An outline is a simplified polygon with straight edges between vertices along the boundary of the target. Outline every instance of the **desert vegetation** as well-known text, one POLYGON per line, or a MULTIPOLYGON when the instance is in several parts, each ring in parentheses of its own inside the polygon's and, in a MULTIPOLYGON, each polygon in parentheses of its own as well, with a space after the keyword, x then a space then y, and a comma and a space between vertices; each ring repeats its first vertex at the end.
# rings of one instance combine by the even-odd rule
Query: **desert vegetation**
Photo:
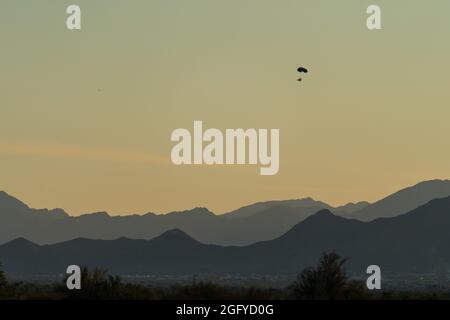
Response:
POLYGON ((120 277, 110 275, 107 270, 82 268, 82 290, 68 290, 66 286, 66 279, 58 283, 40 284, 29 282, 8 282, 5 274, 0 267, 0 300, 7 300, 163 300, 224 300, 228 299, 239 300, 351 300, 386 299, 450 299, 450 292, 423 292, 383 291, 375 292, 367 290, 364 282, 352 279, 348 275, 345 270, 346 259, 333 252, 323 254, 317 266, 303 269, 292 284, 282 289, 259 287, 245 287, 221 285, 210 281, 199 281, 193 280, 190 284, 159 287, 124 282, 120 277))

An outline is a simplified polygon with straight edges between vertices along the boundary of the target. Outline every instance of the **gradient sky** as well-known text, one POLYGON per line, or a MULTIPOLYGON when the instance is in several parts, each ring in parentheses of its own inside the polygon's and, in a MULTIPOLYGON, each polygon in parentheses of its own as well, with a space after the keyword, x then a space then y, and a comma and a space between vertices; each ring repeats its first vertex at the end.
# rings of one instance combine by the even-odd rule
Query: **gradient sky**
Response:
POLYGON ((114 214, 165 212, 203 206, 220 213, 257 201, 311 196, 334 205, 361 200, 373 201, 401 188, 423 180, 450 177, 450 20, 449 0, 345 1, 194 0, 190 1, 158 0, 145 1, 95 0, 60 1, 2 0, 0 6, 0 188, 35 207, 61 207, 73 214, 104 210, 114 214), (204 126, 218 128, 280 128, 280 172, 274 176, 260 176, 258 166, 176 166, 170 163, 171 133, 175 128, 192 128, 193 120, 203 120, 204 126), (75 3, 82 7, 82 31, 72 32, 65 28, 66 6, 75 3), (368 31, 365 24, 367 5, 375 3, 382 7, 383 31, 368 31), (297 82, 296 68, 302 64, 311 70, 302 83, 297 82))

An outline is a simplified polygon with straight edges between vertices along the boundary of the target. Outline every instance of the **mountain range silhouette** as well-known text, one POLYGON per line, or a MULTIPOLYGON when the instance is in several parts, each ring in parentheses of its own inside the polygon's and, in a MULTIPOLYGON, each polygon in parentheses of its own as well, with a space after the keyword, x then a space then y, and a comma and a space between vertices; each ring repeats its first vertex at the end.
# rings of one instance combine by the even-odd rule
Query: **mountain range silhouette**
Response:
POLYGON ((363 274, 368 265, 376 264, 382 267, 384 273, 404 274, 411 273, 429 273, 450 268, 450 197, 433 200, 405 214, 390 218, 382 218, 367 222, 337 216, 327 209, 320 210, 294 226, 287 232, 281 236, 269 241, 262 241, 246 246, 224 246, 203 244, 179 229, 170 230, 150 240, 139 240, 122 237, 115 240, 94 240, 79 238, 64 242, 48 245, 38 245, 23 238, 19 238, 0 246, 0 258, 7 273, 13 275, 62 274, 68 265, 73 264, 106 268, 116 274, 141 275, 174 275, 197 274, 227 275, 231 274, 244 275, 294 274, 306 266, 313 265, 324 251, 335 251, 345 257, 350 257, 347 267, 350 272, 363 274))
POLYGON ((38 244, 48 244, 66 241, 79 237, 110 240, 125 237, 136 239, 151 239, 171 229, 180 229, 205 244, 231 245, 248 245, 255 242, 274 239, 289 231, 293 226, 322 209, 328 209, 336 215, 366 221, 382 217, 393 217, 407 212, 434 199, 450 196, 450 180, 431 180, 403 189, 372 204, 366 202, 352 203, 335 208, 323 202, 308 198, 292 200, 272 201, 256 203, 222 215, 216 215, 205 208, 200 208, 161 215, 149 213, 143 215, 111 216, 104 212, 99 212, 73 217, 61 209, 33 209, 17 199, 4 192, 0 192, 0 244, 21 237, 38 244))

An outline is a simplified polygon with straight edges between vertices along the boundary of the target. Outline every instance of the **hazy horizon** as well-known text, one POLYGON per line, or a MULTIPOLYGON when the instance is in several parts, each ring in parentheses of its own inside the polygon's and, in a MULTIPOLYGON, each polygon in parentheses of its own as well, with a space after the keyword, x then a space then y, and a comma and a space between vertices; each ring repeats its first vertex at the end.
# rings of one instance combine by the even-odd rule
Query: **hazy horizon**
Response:
POLYGON ((36 208, 62 208, 72 215, 101 211, 115 214, 180 211, 203 206, 216 213, 224 213, 258 201, 311 197, 334 206, 361 201, 374 202, 391 193, 424 180, 450 177, 449 104, 450 44, 448 40, 450 1, 436 0, 431 4, 421 1, 375 1, 382 7, 383 31, 368 31, 365 24, 367 7, 374 1, 354 0, 342 2, 295 0, 275 1, 261 0, 214 2, 203 0, 187 2, 157 0, 132 4, 118 0, 76 1, 82 10, 82 31, 70 32, 65 28, 66 8, 72 1, 3 0, 0 6, 0 35, 2 39, 0 113, 0 189, 36 208), (193 120, 202 120, 206 128, 280 128, 280 170, 276 176, 260 176, 255 166, 175 166, 170 161, 170 133, 177 128, 192 128, 193 120), (299 84, 296 69, 300 64, 311 70, 299 84))
POLYGON ((158 215, 163 215, 175 212, 190 211, 199 208, 205 208, 209 211, 217 215, 226 214, 244 207, 258 203, 262 202, 283 201, 289 201, 298 200, 311 199, 315 201, 322 202, 334 208, 336 208, 350 204, 356 204, 362 202, 367 202, 372 204, 387 197, 407 188, 413 187, 417 185, 425 182, 442 181, 450 181, 449 179, 438 179, 437 178, 417 182, 413 185, 404 186, 398 189, 391 192, 387 193, 380 197, 372 201, 368 201, 363 199, 344 203, 337 204, 333 204, 323 199, 320 199, 308 196, 294 198, 274 199, 267 199, 250 203, 244 204, 238 207, 233 208, 227 211, 219 212, 214 211, 207 207, 200 205, 179 210, 175 210, 163 212, 159 212, 151 210, 147 210, 143 212, 122 212, 112 213, 105 210, 92 211, 75 214, 66 210, 64 207, 59 207, 55 208, 51 207, 36 207, 27 202, 26 199, 22 199, 14 195, 9 193, 5 190, 0 190, 0 192, 4 192, 8 195, 19 200, 27 205, 31 208, 36 209, 63 209, 68 215, 76 217, 85 214, 90 214, 98 212, 105 212, 112 216, 119 215, 123 216, 130 215, 142 215, 146 214, 151 213, 158 215))

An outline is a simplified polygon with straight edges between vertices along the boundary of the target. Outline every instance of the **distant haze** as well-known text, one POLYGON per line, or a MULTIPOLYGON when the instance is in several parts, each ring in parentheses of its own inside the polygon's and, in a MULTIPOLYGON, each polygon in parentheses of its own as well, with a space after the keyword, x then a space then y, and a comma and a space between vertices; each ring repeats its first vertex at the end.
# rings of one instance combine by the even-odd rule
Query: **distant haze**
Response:
POLYGON ((337 215, 353 218, 364 221, 374 220, 378 218, 399 216, 435 199, 450 197, 450 180, 433 180, 419 183, 396 192, 372 204, 366 202, 352 203, 335 208, 323 202, 308 198, 294 200, 261 202, 243 207, 223 215, 216 215, 205 208, 196 208, 179 212, 172 212, 161 216, 150 213, 143 215, 111 216, 104 212, 100 212, 72 217, 61 209, 32 209, 19 200, 4 192, 0 192, 0 244, 21 237, 40 244, 53 243, 81 237, 93 239, 116 239, 122 237, 138 239, 150 239, 172 229, 180 229, 201 242, 210 244, 229 245, 245 245, 278 237, 285 233, 295 225, 321 210, 326 209, 333 211, 337 215))
POLYGON ((448 229, 450 222, 450 197, 430 201, 426 204, 397 217, 376 220, 371 222, 364 222, 337 217, 325 209, 320 211, 294 226, 281 236, 270 241, 259 242, 246 247, 228 247, 201 244, 180 229, 172 229, 151 240, 136 240, 124 238, 113 240, 94 240, 79 238, 70 241, 44 246, 39 246, 23 238, 19 238, 6 244, 0 245, 0 256, 7 274, 26 276, 58 274, 74 261, 92 268, 101 266, 116 274, 134 275, 138 274, 149 275, 206 275, 211 274, 268 275, 293 274, 305 267, 313 265, 323 252, 333 251, 350 258, 346 266, 350 272, 360 275, 365 273, 368 265, 375 263, 382 266, 384 274, 400 274, 440 273, 450 268, 450 236, 448 229))

